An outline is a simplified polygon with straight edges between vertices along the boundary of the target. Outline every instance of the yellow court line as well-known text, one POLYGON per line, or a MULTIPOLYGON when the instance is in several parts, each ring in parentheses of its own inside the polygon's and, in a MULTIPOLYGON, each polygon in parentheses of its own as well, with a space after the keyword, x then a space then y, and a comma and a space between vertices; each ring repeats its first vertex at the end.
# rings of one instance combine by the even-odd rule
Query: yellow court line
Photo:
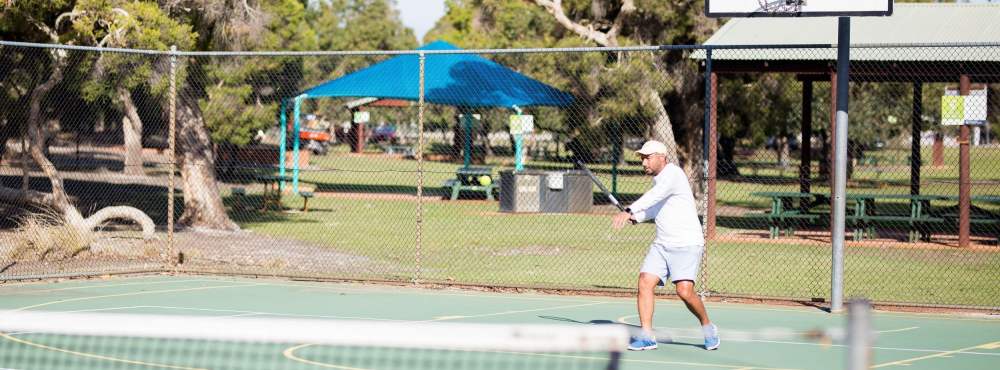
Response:
POLYGON ((908 365, 913 362, 934 358, 947 356, 953 354, 964 352, 969 350, 982 348, 986 349, 990 349, 996 346, 1000 346, 1000 342, 992 342, 945 352, 908 359, 884 363, 872 366, 871 369, 897 365, 908 365))
POLYGON ((123 293, 104 295, 81 297, 52 301, 18 308, 13 311, 21 311, 55 304, 78 301, 106 298, 151 294, 203 290, 224 288, 245 287, 259 285, 261 284, 241 284, 239 285, 209 286, 207 287, 187 288, 157 290, 123 293))
POLYGON ((0 337, 18 343, 43 349, 53 351, 66 353, 78 356, 128 364, 154 367, 185 370, 206 370, 208 369, 178 366, 132 360, 118 358, 100 355, 69 350, 45 345, 25 340, 11 336, 5 333, 0 332, 0 337))
POLYGON ((301 358, 295 355, 294 352, 302 348, 307 347, 312 345, 310 344, 305 344, 291 347, 283 351, 283 355, 287 358, 304 363, 316 366, 339 369, 348 370, 366 370, 368 369, 360 368, 350 367, 312 361, 307 359, 301 358))

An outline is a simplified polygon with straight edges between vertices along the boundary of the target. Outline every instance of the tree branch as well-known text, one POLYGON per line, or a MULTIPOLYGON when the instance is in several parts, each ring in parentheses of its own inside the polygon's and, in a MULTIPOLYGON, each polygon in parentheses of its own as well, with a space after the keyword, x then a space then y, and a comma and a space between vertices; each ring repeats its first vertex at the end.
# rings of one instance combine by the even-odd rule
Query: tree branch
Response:
MULTIPOLYGON (((562 7, 561 0, 535 0, 535 3, 544 8, 557 19, 555 20, 568 29, 589 40, 591 40, 601 46, 615 46, 616 42, 609 39, 608 35, 570 20, 566 15, 562 7)), ((626 2, 631 3, 631 1, 626 2)))
POLYGON ((622 27, 625 18, 632 14, 636 9, 633 0, 623 0, 621 9, 614 20, 611 29, 607 33, 607 37, 614 46, 617 46, 617 37, 622 27))

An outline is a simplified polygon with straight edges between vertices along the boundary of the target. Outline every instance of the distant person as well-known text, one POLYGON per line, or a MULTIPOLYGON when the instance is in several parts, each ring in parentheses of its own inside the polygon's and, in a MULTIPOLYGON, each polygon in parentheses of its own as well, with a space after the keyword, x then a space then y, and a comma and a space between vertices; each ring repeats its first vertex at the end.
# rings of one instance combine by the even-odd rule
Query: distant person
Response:
POLYGON ((703 303, 693 289, 700 266, 705 243, 692 192, 686 175, 680 167, 673 163, 669 163, 666 156, 667 147, 659 141, 647 141, 636 153, 641 157, 645 173, 653 176, 653 187, 623 211, 613 216, 612 226, 619 230, 627 223, 638 223, 655 218, 656 234, 640 270, 637 292, 637 306, 642 331, 631 339, 628 350, 648 350, 658 348, 653 328, 654 290, 657 285, 666 285, 668 278, 675 286, 677 294, 699 321, 703 329, 705 350, 716 350, 720 344, 717 327, 710 321, 703 303))

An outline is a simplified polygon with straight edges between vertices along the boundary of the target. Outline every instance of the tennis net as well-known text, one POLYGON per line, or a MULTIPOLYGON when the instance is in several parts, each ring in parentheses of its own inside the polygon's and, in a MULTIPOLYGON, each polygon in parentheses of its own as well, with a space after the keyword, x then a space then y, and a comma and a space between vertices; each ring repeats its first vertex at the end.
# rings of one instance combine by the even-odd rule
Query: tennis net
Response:
POLYGON ((8 311, 0 311, 0 369, 312 369, 323 368, 346 369, 617 369, 621 351, 627 344, 628 334, 624 328, 614 325, 503 325, 427 322, 351 321, 287 318, 268 318, 8 311))

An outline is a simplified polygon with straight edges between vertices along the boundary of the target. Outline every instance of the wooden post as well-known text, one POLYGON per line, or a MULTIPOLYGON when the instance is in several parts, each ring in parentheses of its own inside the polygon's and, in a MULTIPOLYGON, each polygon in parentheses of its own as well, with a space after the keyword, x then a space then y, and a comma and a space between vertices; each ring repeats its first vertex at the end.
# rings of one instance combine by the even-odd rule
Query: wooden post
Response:
MULTIPOLYGON (((959 164, 959 246, 964 248, 969 246, 970 238, 970 209, 971 197, 970 160, 969 135, 969 126, 963 123, 960 127, 959 145, 960 149, 959 164)), ((968 75, 964 74, 960 76, 960 95, 965 96, 969 95, 971 82, 968 75)))

